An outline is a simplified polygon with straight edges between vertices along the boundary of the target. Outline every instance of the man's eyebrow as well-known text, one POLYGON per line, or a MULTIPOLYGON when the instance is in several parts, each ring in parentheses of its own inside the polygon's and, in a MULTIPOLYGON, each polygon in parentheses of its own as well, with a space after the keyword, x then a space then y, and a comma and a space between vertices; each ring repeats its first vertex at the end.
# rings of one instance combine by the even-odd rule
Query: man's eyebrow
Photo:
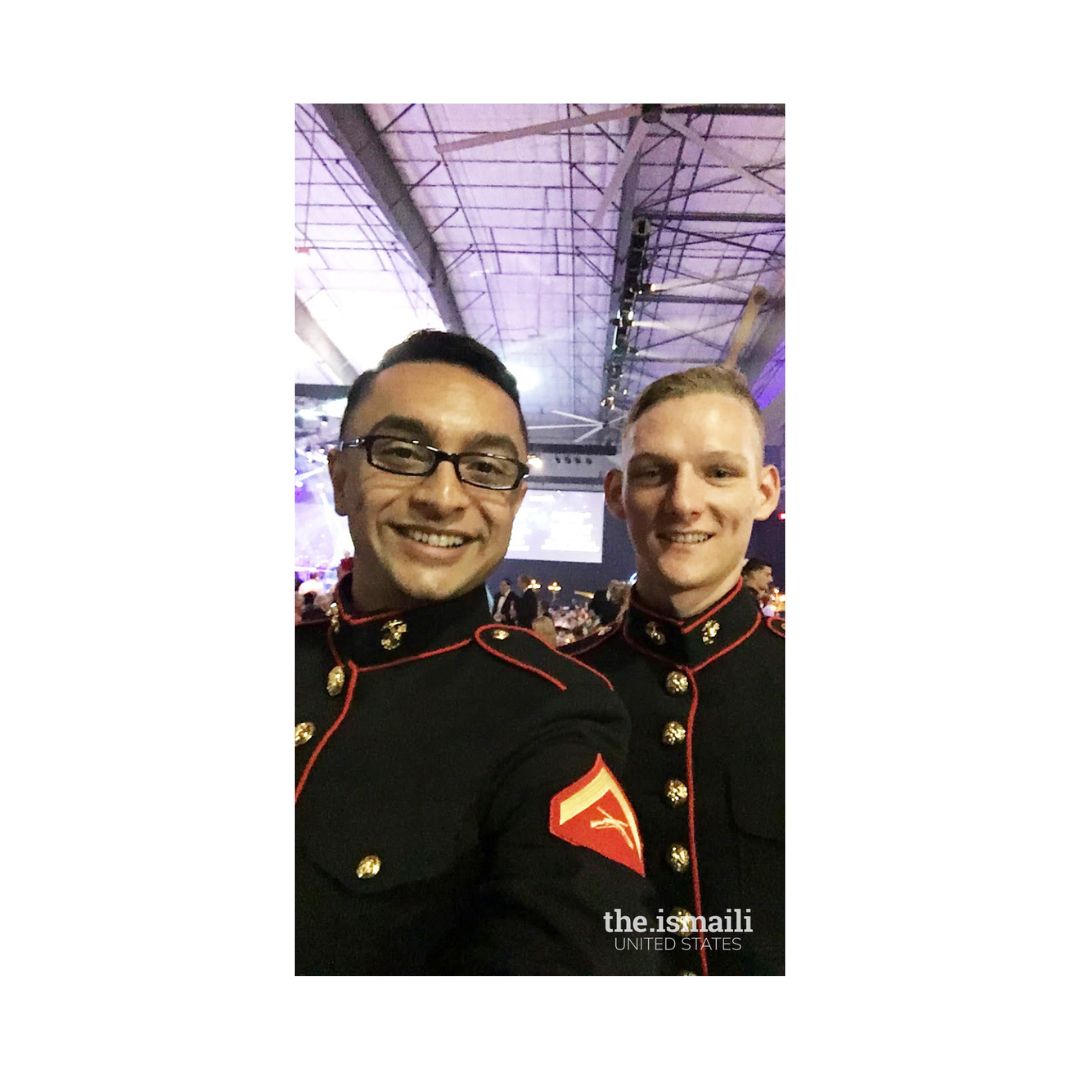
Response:
POLYGON ((465 448, 471 450, 485 450, 504 453, 511 457, 518 458, 520 453, 517 445, 512 438, 504 434, 489 432, 480 432, 470 437, 465 448))
MULTIPOLYGON (((736 466, 747 467, 747 459, 742 453, 732 450, 716 450, 703 452, 697 460, 704 461, 717 461, 736 466)), ((677 463, 677 459, 656 451, 647 451, 643 450, 633 454, 628 461, 627 465, 645 462, 672 465, 677 463)))
POLYGON ((432 434, 425 424, 417 419, 396 414, 387 414, 370 427, 369 434, 391 431, 396 434, 407 435, 425 442, 432 442, 432 434))
MULTIPOLYGON (((370 427, 369 434, 387 433, 398 434, 421 441, 428 445, 436 445, 436 437, 428 426, 415 418, 394 414, 387 414, 370 427)), ((466 451, 484 450, 495 453, 503 453, 516 459, 519 455, 519 450, 513 439, 504 434, 489 432, 479 432, 469 437, 462 449, 466 451)))

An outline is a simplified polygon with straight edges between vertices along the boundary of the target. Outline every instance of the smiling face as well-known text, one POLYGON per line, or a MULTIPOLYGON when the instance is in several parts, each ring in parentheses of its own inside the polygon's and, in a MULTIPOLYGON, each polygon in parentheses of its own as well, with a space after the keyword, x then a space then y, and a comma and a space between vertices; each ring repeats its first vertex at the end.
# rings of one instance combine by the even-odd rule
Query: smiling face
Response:
MULTIPOLYGON (((359 611, 406 609, 459 596, 484 582, 506 553, 513 521, 525 492, 524 482, 514 491, 487 490, 460 482, 450 462, 440 462, 430 477, 404 476, 381 471, 368 463, 363 447, 331 451, 329 461, 337 513, 347 517, 355 551, 352 598, 359 611)), ((525 449, 516 408, 510 397, 494 383, 457 364, 403 362, 378 374, 368 395, 349 416, 342 440, 379 433, 415 440, 448 452, 483 451, 525 460, 525 449)))
POLYGON ((749 406, 737 398, 720 392, 705 392, 664 400, 649 408, 627 429, 623 446, 624 470, 612 470, 605 479, 606 502, 612 513, 626 521, 636 555, 639 592, 647 605, 680 618, 699 612, 723 596, 738 581, 754 521, 767 519, 779 501, 779 476, 774 466, 762 466, 762 446, 757 421, 749 406))

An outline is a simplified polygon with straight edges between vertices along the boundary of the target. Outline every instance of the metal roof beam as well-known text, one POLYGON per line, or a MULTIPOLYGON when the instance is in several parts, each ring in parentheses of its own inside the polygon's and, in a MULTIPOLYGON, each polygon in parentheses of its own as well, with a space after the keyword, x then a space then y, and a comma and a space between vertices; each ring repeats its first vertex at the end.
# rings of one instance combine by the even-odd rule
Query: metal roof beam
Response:
POLYGON ((330 369, 335 378, 348 387, 359 374, 344 355, 315 320, 297 294, 295 298, 295 329, 297 336, 309 346, 330 369))
POLYGON ((746 297, 738 297, 734 298, 726 297, 673 295, 665 293, 649 293, 642 297, 642 304, 656 303, 709 304, 715 305, 744 306, 746 302, 746 297))
POLYGON ((315 105, 316 111, 343 152, 365 188, 378 207, 428 287, 441 318, 448 329, 457 333, 466 333, 465 326, 438 248, 404 181, 382 143, 377 130, 362 105, 354 104, 315 105))
POLYGON ((784 224, 785 214, 753 213, 697 212, 686 211, 682 212, 656 211, 648 209, 637 209, 637 214, 656 221, 673 220, 686 221, 746 223, 767 223, 784 224))
POLYGON ((714 115, 749 116, 776 116, 783 117, 785 113, 785 104, 706 104, 692 106, 666 107, 663 112, 676 113, 714 115))

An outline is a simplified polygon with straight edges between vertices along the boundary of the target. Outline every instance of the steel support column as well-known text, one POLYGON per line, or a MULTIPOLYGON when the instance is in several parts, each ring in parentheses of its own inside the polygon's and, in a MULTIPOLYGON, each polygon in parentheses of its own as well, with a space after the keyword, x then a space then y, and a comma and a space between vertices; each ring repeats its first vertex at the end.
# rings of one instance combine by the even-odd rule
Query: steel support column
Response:
POLYGON ((315 105, 316 111, 343 152, 368 193, 375 202, 429 289, 437 309, 446 327, 453 332, 467 333, 439 251, 401 176, 381 141, 377 130, 362 105, 354 104, 315 105))
MULTIPOLYGON (((635 153, 623 179, 620 197, 619 219, 616 238, 616 248, 611 279, 612 288, 609 306, 609 319, 606 331, 609 335, 613 334, 612 323, 618 319, 621 299, 625 283, 625 274, 633 223, 639 176, 640 156, 635 153)), ((621 380, 622 368, 627 359, 625 354, 617 355, 613 347, 609 345, 605 355, 603 378, 601 389, 602 401, 608 400, 608 387, 621 380)), ((608 407, 601 403, 596 415, 601 419, 609 419, 620 405, 619 401, 611 401, 608 407)), ((636 126, 644 121, 631 119, 628 135, 632 142, 636 126)))

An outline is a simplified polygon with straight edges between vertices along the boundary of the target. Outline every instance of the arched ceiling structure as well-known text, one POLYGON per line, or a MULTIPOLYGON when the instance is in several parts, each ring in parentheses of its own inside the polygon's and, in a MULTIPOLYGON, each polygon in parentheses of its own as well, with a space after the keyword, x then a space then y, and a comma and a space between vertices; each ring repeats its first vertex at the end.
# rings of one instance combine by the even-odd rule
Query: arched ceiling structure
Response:
POLYGON ((546 468, 529 483, 596 486, 626 409, 643 386, 664 373, 699 364, 734 363, 747 375, 765 411, 770 445, 783 443, 784 291, 784 106, 557 104, 540 105, 300 104, 295 110, 298 454, 317 464, 321 440, 335 431, 342 389, 359 371, 374 365, 387 347, 421 326, 464 331, 495 350, 517 374, 532 444, 540 449, 546 468))

